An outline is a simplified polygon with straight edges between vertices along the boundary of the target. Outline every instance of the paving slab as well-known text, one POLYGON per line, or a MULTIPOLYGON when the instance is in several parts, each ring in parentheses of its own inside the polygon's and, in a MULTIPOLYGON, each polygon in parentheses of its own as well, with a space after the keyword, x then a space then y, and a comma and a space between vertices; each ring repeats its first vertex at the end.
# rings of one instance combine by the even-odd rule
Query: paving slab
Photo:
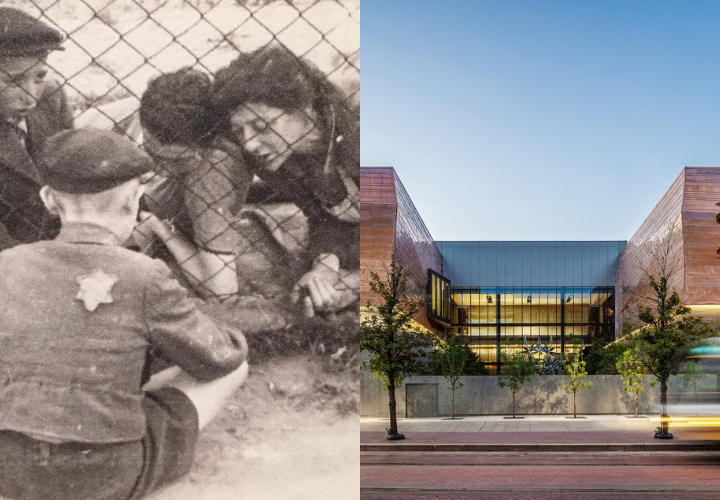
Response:
POLYGON ((385 419, 370 418, 361 419, 361 451, 387 451, 392 450, 423 451, 623 451, 720 450, 720 428, 671 427, 674 440, 659 440, 654 438, 654 431, 659 419, 655 417, 642 419, 629 419, 622 415, 590 415, 582 420, 565 419, 563 415, 546 416, 528 416, 522 421, 509 422, 500 416, 465 417, 462 421, 444 421, 439 418, 429 419, 398 419, 399 430, 407 437, 403 441, 388 442, 385 430, 389 422, 385 419))

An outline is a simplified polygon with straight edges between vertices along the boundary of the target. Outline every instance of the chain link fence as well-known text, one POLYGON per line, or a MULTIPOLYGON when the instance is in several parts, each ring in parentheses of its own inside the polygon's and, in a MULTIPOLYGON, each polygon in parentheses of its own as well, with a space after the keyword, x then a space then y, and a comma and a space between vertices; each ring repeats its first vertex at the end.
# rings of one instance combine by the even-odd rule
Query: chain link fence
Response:
MULTIPOLYGON (((358 337, 359 270, 359 0, 9 0, 1 6, 18 8, 63 33, 63 50, 50 51, 45 62, 49 74, 37 76, 43 89, 23 123, 22 152, 0 159, 0 244, 7 246, 53 237, 58 224, 45 210, 37 194, 39 179, 16 174, 20 168, 31 170, 45 138, 38 130, 88 127, 110 129, 128 136, 153 157, 156 169, 142 180, 147 184, 138 226, 127 246, 165 261, 214 318, 239 325, 257 352, 274 352, 310 348, 345 366, 355 366, 358 337)), ((14 75, 4 75, 4 89, 13 84, 14 75)))

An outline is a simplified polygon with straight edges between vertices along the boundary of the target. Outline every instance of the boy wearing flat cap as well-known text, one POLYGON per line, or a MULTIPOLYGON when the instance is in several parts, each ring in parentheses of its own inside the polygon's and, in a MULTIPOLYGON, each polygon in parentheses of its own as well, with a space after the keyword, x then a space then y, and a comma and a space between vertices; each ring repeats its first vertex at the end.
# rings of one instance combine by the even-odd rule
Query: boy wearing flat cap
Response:
POLYGON ((49 139, 38 166, 45 183, 40 196, 49 211, 59 216, 62 227, 57 239, 16 246, 0 253, 0 410, 0 496, 16 499, 137 499, 190 470, 197 434, 244 381, 247 375, 246 344, 240 331, 219 327, 198 311, 163 263, 120 246, 133 232, 143 189, 140 177, 152 168, 150 157, 124 137, 109 131, 82 129, 61 132, 49 139), (149 356, 156 356, 176 366, 147 379, 149 356))
MULTIPOLYGON (((14 240, 25 243, 39 240, 43 225, 49 224, 44 207, 38 195, 41 185, 38 171, 35 163, 45 140, 53 134, 73 126, 72 114, 67 104, 66 96, 57 82, 47 77, 48 69, 45 63, 48 53, 54 50, 62 50, 61 44, 63 40, 61 33, 26 13, 14 8, 0 7, 0 224, 6 228, 5 232, 14 240)), ((0 250, 4 245, 5 238, 0 238, 0 250)))

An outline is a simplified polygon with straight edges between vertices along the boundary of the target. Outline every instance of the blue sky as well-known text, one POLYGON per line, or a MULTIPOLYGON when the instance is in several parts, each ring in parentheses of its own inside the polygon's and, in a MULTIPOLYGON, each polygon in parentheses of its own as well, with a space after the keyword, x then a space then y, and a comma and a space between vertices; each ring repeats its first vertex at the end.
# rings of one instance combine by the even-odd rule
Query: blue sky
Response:
POLYGON ((626 1, 479 0, 364 0, 362 4, 362 151, 362 166, 394 166, 435 240, 628 240, 685 166, 720 166, 720 1, 626 1))

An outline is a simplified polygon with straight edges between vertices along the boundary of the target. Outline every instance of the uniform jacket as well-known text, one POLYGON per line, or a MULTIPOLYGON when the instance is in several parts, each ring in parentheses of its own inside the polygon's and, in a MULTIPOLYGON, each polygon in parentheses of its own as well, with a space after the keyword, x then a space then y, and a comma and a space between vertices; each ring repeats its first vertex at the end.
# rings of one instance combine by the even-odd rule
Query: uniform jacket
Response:
POLYGON ((78 442, 120 442, 140 439, 145 433, 145 415, 143 411, 143 374, 150 351, 201 380, 211 380, 229 373, 240 366, 246 354, 239 340, 240 332, 217 328, 209 318, 199 312, 182 287, 172 278, 166 264, 118 246, 114 235, 102 227, 88 224, 68 224, 55 240, 17 246, 0 253, 0 385, 0 428, 33 435, 78 442), (104 298, 92 312, 87 305, 88 290, 91 297, 104 298), (107 280, 86 278, 103 275, 117 278, 108 290, 107 280))
POLYGON ((68 106, 65 94, 55 81, 48 81, 44 92, 35 109, 26 116, 27 126, 26 149, 14 137, 13 127, 0 118, 0 224, 4 225, 11 237, 20 242, 26 243, 39 240, 42 226, 48 223, 47 214, 38 194, 42 184, 35 163, 45 140, 56 133, 73 127, 72 114, 68 106))

